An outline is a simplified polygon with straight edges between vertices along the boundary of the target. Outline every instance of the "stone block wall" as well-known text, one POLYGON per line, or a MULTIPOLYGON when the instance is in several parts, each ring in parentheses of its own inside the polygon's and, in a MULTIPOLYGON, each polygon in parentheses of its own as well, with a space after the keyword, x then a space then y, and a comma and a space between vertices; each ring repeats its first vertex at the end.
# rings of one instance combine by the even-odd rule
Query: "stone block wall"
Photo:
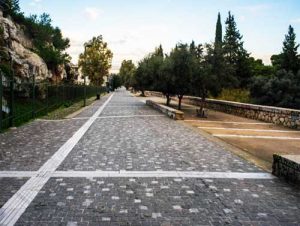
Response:
POLYGON ((300 186, 300 164, 299 159, 300 159, 299 155, 285 155, 281 156, 281 155, 274 154, 273 156, 273 160, 272 173, 276 176, 283 178, 288 181, 292 183, 299 184, 300 186))
MULTIPOLYGON (((291 109, 275 107, 259 105, 250 104, 228 101, 212 99, 206 99, 206 108, 215 110, 235 115, 252 119, 259 120, 270 123, 272 123, 295 129, 300 129, 300 110, 291 109)), ((183 103, 199 106, 201 102, 201 98, 197 97, 189 96, 184 96, 182 100, 183 103)), ((147 95, 157 96, 160 97, 165 97, 161 93, 157 92, 149 91, 148 90, 147 95)), ((172 100, 177 101, 177 97, 172 97, 172 100)))
MULTIPOLYGON (((206 99, 206 106, 207 108, 227 113, 248 118, 276 124, 291 128, 300 129, 300 110, 291 109, 275 107, 259 105, 249 104, 236 102, 219 100, 211 99, 206 99)), ((183 98, 183 103, 195 105, 200 105, 201 99, 202 98, 187 96, 183 98)))

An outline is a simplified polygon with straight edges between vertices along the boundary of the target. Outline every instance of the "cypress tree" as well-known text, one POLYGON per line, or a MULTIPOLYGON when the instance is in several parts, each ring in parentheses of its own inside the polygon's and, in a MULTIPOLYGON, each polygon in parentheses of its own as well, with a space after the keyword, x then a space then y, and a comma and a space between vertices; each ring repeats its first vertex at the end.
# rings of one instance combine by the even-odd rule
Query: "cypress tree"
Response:
POLYGON ((234 87, 245 88, 248 84, 252 75, 251 72, 249 62, 249 53, 244 49, 243 45, 242 36, 237 28, 235 20, 233 15, 229 11, 226 21, 226 30, 223 43, 223 51, 226 63, 229 65, 228 69, 228 75, 232 75, 234 79, 231 86, 234 87))
POLYGON ((220 13, 218 13, 218 17, 216 25, 215 41, 215 46, 221 45, 222 43, 222 30, 221 17, 220 13))
POLYGON ((299 44, 296 44, 295 38, 296 40, 296 35, 292 26, 290 25, 288 30, 288 34, 286 36, 285 34, 285 39, 283 43, 283 50, 282 55, 281 68, 286 70, 287 71, 291 71, 295 74, 297 73, 300 68, 299 61, 299 56, 297 50, 299 46, 299 44))

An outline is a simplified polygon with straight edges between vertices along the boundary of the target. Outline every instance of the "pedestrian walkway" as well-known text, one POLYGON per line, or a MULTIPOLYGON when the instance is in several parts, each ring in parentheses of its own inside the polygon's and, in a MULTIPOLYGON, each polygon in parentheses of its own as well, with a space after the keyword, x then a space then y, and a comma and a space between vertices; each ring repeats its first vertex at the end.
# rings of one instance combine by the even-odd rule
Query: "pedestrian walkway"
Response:
POLYGON ((124 90, 120 90, 106 97, 73 118, 57 122, 45 121, 37 121, 0 136, 1 159, 0 164, 0 181, 1 185, 0 196, 0 225, 166 225, 300 225, 300 195, 299 191, 252 164, 236 156, 221 146, 200 135, 190 128, 171 120, 147 106, 124 90))

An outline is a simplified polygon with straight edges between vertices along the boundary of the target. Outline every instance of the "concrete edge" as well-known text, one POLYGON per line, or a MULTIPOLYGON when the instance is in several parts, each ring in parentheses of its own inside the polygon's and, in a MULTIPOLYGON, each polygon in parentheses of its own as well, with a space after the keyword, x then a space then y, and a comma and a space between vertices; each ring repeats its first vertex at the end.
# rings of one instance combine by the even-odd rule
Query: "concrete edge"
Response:
MULTIPOLYGON (((274 154, 273 157, 272 174, 289 182, 293 184, 300 185, 300 163, 295 160, 294 161, 292 157, 291 159, 289 154, 289 157, 284 155, 274 154)), ((299 158, 299 155, 294 155, 298 158, 299 158)))
POLYGON ((146 100, 146 104, 149 106, 150 106, 166 115, 170 118, 174 119, 175 120, 184 120, 184 113, 181 111, 165 106, 157 103, 151 100, 146 100))

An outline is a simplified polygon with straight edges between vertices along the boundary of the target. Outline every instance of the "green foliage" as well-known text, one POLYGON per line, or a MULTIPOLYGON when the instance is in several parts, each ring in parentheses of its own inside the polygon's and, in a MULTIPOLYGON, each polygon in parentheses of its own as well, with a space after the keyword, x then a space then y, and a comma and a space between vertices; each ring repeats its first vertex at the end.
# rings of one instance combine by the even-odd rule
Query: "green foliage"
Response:
POLYGON ((238 30, 236 24, 235 20, 233 15, 229 12, 226 21, 226 30, 224 38, 223 47, 224 55, 226 64, 228 65, 227 70, 227 76, 231 82, 230 87, 247 87, 250 81, 252 76, 249 65, 249 54, 244 48, 242 39, 243 37, 238 30))
POLYGON ((85 76, 88 76, 92 84, 97 85, 102 85, 104 80, 104 76, 108 76, 111 65, 113 54, 109 48, 108 47, 106 42, 104 42, 103 38, 101 35, 97 37, 93 37, 93 39, 84 44, 85 48, 85 49, 84 53, 80 54, 79 58, 79 62, 78 64, 80 68, 81 66, 82 71, 85 76))
POLYGON ((297 51, 299 44, 296 44, 295 38, 296 40, 296 35, 292 26, 290 25, 288 30, 288 34, 286 36, 285 34, 285 39, 283 43, 283 49, 281 63, 281 68, 286 70, 287 71, 292 71, 293 73, 297 73, 300 68, 300 60, 299 55, 297 51))
POLYGON ((121 76, 122 83, 126 88, 127 90, 131 85, 132 81, 136 68, 132 60, 123 60, 119 71, 120 78, 121 76))
POLYGON ((218 17, 216 25, 215 41, 215 46, 221 46, 222 44, 222 30, 221 17, 220 13, 218 13, 218 17))
POLYGON ((300 72, 296 75, 291 71, 288 72, 284 69, 277 72, 274 77, 270 78, 260 76, 260 77, 256 78, 251 88, 251 95, 254 99, 255 103, 276 106, 282 107, 295 108, 300 109, 300 72))
POLYGON ((151 87, 153 83, 153 76, 150 70, 151 60, 151 56, 148 56, 138 63, 138 66, 134 74, 134 76, 132 82, 132 87, 137 90, 139 90, 141 91, 143 96, 144 96, 144 91, 147 89, 151 88, 151 87))
POLYGON ((251 103, 250 91, 246 89, 223 89, 222 92, 215 98, 217 99, 231 101, 239 102, 244 103, 251 103))
POLYGON ((178 108, 179 110, 181 107, 181 103, 180 103, 183 96, 189 92, 190 85, 190 81, 195 68, 194 65, 194 57, 191 53, 187 44, 177 44, 175 48, 171 51, 170 56, 171 63, 172 67, 171 69, 172 73, 172 80, 174 88, 174 93, 176 93, 179 99, 179 103, 178 108))
POLYGON ((4 12, 4 16, 10 15, 15 22, 19 24, 23 27, 25 33, 32 39, 34 47, 33 50, 34 51, 43 58, 49 69, 53 71, 54 73, 58 66, 58 65, 62 64, 67 61, 70 56, 63 52, 68 48, 70 42, 68 38, 63 38, 61 31, 58 27, 53 27, 51 24, 52 21, 49 14, 44 13, 39 16, 33 15, 26 17, 24 15, 20 10, 19 4, 17 0, 4 0, 0 2, 4 12))
POLYGON ((262 61, 263 60, 258 59, 256 60, 252 57, 250 57, 249 59, 250 69, 251 67, 251 72, 254 77, 261 76, 271 77, 273 76, 275 72, 275 68, 272 66, 264 65, 262 61))
POLYGON ((19 1, 20 0, 1 0, 0 3, 0 7, 3 11, 3 15, 5 16, 9 15, 13 16, 18 14, 20 12, 19 1))
MULTIPOLYGON (((273 68, 265 68, 265 70, 261 72, 256 74, 257 76, 253 81, 250 91, 255 103, 276 106, 282 107, 295 108, 300 109, 300 63, 299 56, 297 50, 299 46, 295 41, 296 36, 293 29, 290 25, 288 32, 283 43, 283 50, 281 54, 275 55, 271 57, 273 68), (266 72, 268 76, 262 73, 266 72)), ((258 64, 256 64, 257 69, 258 64)))
POLYGON ((120 75, 116 74, 112 74, 110 78, 110 86, 112 89, 113 90, 114 90, 122 86, 122 80, 120 75))

